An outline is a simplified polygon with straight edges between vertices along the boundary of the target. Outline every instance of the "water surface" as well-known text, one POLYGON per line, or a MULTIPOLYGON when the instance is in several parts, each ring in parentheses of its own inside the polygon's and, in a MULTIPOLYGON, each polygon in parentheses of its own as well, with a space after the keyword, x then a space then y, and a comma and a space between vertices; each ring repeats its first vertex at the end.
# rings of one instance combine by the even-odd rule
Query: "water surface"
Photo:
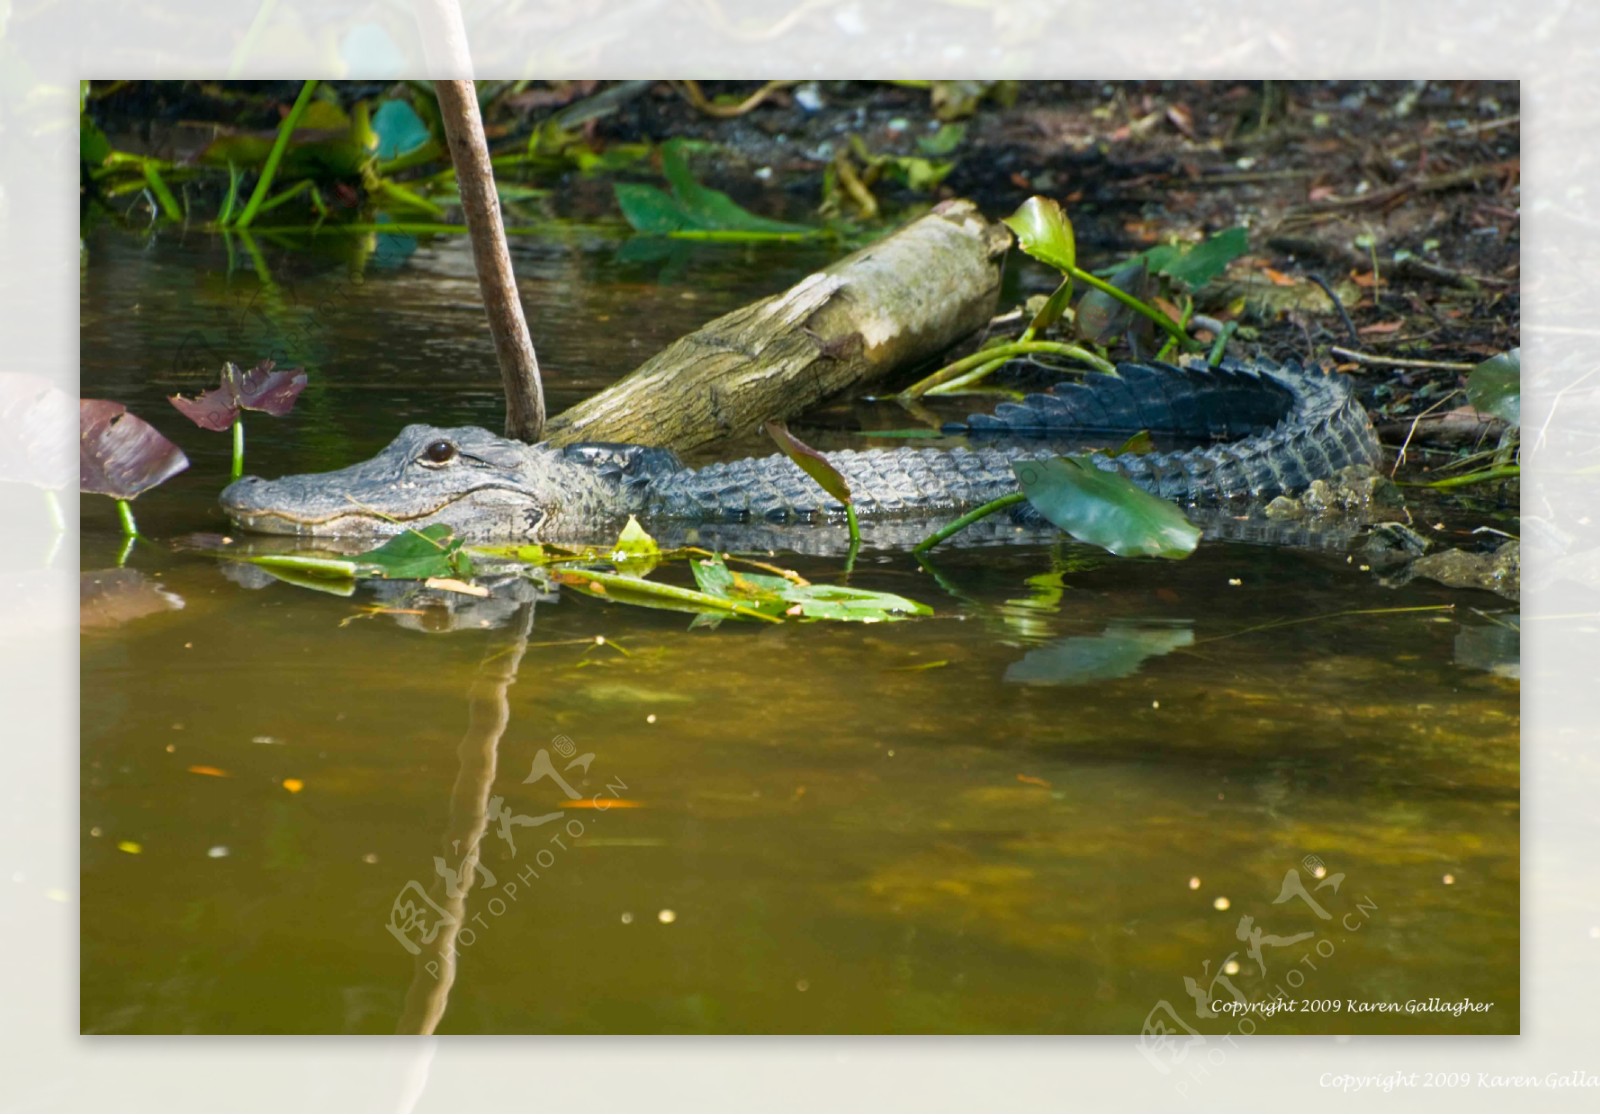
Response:
MULTIPOLYGON (((430 600, 327 595, 250 577, 191 551, 142 545, 87 603, 82 655, 82 1028, 87 1032, 385 1033, 432 1023, 442 1032, 1137 1032, 1169 1016, 1203 1035, 1237 1031, 1230 1019, 1198 1017, 1185 977, 1203 998, 1340 1000, 1342 1010, 1260 1019, 1259 1032, 1515 1032, 1518 1028, 1518 687, 1506 674, 1505 602, 1419 582, 1392 589, 1339 554, 1210 543, 1185 562, 1099 560, 1077 548, 1031 538, 1013 546, 942 550, 926 570, 906 554, 865 555, 849 581, 926 601, 936 616, 899 624, 688 627, 688 619, 567 595, 449 610, 430 600), (1344 1002, 1493 1001, 1482 1014, 1346 1014, 1344 1002), (475 845, 482 867, 455 899, 434 861, 458 878, 475 845), (461 921, 423 945, 413 912, 461 921), (455 971, 439 955, 454 931, 455 971)), ((249 468, 266 476, 345 465, 383 446, 405 422, 500 424, 499 384, 462 241, 242 242, 164 230, 147 239, 100 226, 85 233, 82 276, 82 394, 121 400, 185 446, 194 467, 137 503, 141 527, 161 540, 225 528, 214 498, 227 476, 228 438, 189 428, 162 396, 201 387, 220 361, 273 355, 309 367, 313 381, 291 418, 250 420, 249 468)), ((820 247, 692 248, 669 260, 629 258, 612 229, 577 226, 515 248, 553 411, 585 396, 710 317, 779 288, 828 259, 820 247)), ((121 544, 110 502, 84 497, 81 539, 86 580, 114 569, 121 544)), ((811 580, 840 580, 839 559, 778 556, 811 580)))

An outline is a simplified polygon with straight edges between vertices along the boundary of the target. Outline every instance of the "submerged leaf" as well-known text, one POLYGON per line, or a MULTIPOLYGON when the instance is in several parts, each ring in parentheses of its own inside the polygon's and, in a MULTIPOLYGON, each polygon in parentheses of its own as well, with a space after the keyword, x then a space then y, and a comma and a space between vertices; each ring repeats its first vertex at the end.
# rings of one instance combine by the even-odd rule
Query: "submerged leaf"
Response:
POLYGON ((848 483, 838 471, 821 453, 802 442, 788 431, 785 424, 780 421, 769 421, 763 424, 766 431, 784 453, 792 461, 817 483, 824 491, 842 504, 849 506, 853 501, 848 483))
POLYGON ((1469 400, 1477 410, 1499 417, 1513 426, 1520 426, 1520 348, 1515 348, 1479 363, 1469 374, 1466 387, 1469 400))
POLYGON ((145 421, 129 413, 123 404, 102 400, 80 399, 80 490, 128 501, 188 467, 189 461, 181 450, 145 421))
POLYGON ((1176 559, 1185 557, 1195 549, 1201 534, 1174 503, 1153 496, 1119 474, 1098 468, 1090 458, 1060 457, 1056 459, 1012 462, 1025 497, 1045 518, 1079 540, 1097 545, 1121 556, 1157 556, 1176 559))
POLYGON ((1076 265, 1074 232, 1071 223, 1057 202, 1051 199, 1036 195, 1026 200, 1014 213, 1002 221, 1016 234, 1020 248, 1029 255, 1065 273, 1070 272, 1076 265))

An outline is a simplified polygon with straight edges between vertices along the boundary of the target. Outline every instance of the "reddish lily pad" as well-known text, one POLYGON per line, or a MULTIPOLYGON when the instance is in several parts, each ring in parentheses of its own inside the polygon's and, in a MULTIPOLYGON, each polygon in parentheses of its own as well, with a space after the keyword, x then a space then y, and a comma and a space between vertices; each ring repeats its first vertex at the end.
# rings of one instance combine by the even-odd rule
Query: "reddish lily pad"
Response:
POLYGON ((225 365, 219 386, 193 398, 176 395, 169 398, 173 406, 201 428, 223 432, 233 425, 242 410, 260 411, 276 417, 283 417, 291 411, 307 382, 306 372, 298 368, 277 370, 273 361, 266 360, 244 373, 232 362, 225 365))
POLYGON ((80 399, 80 490, 128 501, 188 467, 189 462, 183 451, 143 420, 129 413, 124 405, 106 400, 80 399))

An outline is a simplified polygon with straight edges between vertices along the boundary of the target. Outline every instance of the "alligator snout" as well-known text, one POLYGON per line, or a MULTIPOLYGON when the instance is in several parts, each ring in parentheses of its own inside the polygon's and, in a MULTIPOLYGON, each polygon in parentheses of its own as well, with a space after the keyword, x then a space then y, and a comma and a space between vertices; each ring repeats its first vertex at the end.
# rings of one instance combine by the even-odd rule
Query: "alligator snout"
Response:
POLYGON ((231 516, 259 509, 260 505, 259 500, 252 500, 252 493, 258 494, 261 487, 269 482, 257 476, 245 476, 228 485, 218 497, 224 511, 231 516))

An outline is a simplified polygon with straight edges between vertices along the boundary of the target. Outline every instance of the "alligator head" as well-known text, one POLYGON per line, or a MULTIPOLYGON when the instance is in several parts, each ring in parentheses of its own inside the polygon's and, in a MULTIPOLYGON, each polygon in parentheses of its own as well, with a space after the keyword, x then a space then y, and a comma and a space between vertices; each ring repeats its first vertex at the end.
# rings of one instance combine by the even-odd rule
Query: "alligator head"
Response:
POLYGON ((531 540, 561 536, 563 523, 592 528, 599 518, 626 517, 628 501, 619 495, 631 487, 618 482, 646 451, 637 447, 579 446, 561 449, 509 440, 478 427, 443 428, 412 424, 374 458, 336 471, 266 480, 249 475, 228 486, 220 497, 224 511, 239 529, 317 537, 381 537, 434 524, 447 524, 466 539, 531 540))

